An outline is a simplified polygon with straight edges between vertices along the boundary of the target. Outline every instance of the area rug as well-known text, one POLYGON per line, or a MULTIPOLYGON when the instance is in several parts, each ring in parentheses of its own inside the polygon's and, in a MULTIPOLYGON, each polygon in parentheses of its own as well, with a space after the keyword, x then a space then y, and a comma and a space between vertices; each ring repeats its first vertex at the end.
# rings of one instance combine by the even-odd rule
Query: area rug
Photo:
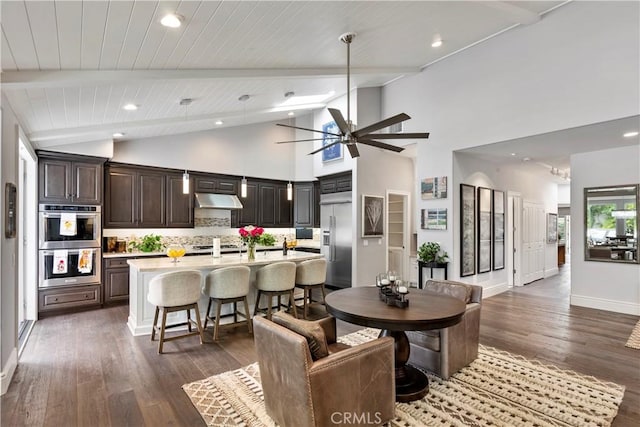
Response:
POLYGON ((628 340, 624 346, 632 348, 636 349, 640 349, 640 321, 638 321, 638 322, 635 326, 628 340))
MULTIPOLYGON (((430 390, 427 396, 419 401, 396 404, 396 418, 390 422, 390 426, 557 426, 609 426, 616 415, 624 394, 624 387, 613 383, 606 382, 568 370, 564 370, 487 346, 480 346, 478 359, 446 381, 429 373, 430 390)), ((208 426, 276 426, 266 413, 257 362, 246 367, 183 385, 184 389, 208 426)), ((377 338, 378 330, 365 329, 339 338, 341 342, 351 345, 355 345, 377 338)))

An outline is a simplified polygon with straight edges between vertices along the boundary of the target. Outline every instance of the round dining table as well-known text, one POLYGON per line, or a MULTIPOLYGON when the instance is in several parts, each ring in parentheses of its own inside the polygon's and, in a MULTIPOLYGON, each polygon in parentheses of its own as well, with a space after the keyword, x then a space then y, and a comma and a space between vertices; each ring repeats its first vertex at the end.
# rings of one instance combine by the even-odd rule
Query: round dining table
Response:
POLYGON ((395 364, 396 402, 408 402, 423 398, 428 392, 428 378, 422 371, 408 364, 410 352, 410 344, 405 331, 429 330, 445 328, 454 325, 460 321, 465 311, 466 306, 464 302, 456 298, 419 289, 411 289, 406 298, 409 302, 406 308, 388 305, 379 298, 379 288, 372 286, 366 286, 342 289, 329 293, 325 299, 327 310, 331 315, 346 322, 373 328, 381 329, 379 336, 392 336, 395 341, 395 364))

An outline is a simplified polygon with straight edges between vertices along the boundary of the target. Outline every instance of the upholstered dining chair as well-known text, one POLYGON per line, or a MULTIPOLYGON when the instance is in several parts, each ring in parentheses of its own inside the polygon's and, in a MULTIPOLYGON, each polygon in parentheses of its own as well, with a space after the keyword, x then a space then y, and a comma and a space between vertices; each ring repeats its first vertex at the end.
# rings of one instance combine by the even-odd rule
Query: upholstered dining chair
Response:
POLYGON ((326 294, 324 284, 325 284, 327 268, 327 260, 322 258, 305 261, 298 263, 296 269, 295 287, 302 289, 304 297, 303 300, 303 318, 307 319, 309 315, 309 307, 312 303, 312 291, 315 289, 320 289, 322 296, 322 303, 324 304, 326 294))
POLYGON ((255 304, 254 315, 261 311, 266 312, 266 318, 271 319, 273 304, 273 298, 277 296, 277 307, 278 311, 282 306, 281 296, 288 296, 290 305, 295 317, 297 317, 296 308, 294 302, 294 292, 296 272, 296 263, 288 261, 282 261, 273 263, 260 268, 256 273, 256 278, 255 285, 257 292, 255 304), (262 311, 259 307, 260 302, 263 295, 267 297, 267 308, 262 311))
POLYGON ((381 425, 394 417, 395 403, 394 340, 390 337, 380 338, 352 347, 336 342, 335 318, 328 317, 315 321, 297 319, 283 312, 273 314, 273 322, 261 316, 254 318, 254 334, 266 410, 275 423, 283 427, 313 427, 339 425, 343 422, 345 414, 349 416, 354 425, 381 425))
POLYGON ((201 294, 201 285, 202 277, 200 272, 196 270, 186 270, 160 274, 152 278, 149 284, 147 299, 150 303, 156 306, 151 337, 154 342, 156 333, 160 332, 158 353, 162 354, 164 342, 195 335, 200 335, 200 344, 204 343, 199 309, 197 304, 201 294), (179 311, 186 311, 187 321, 182 323, 166 325, 167 314, 179 311), (188 333, 169 337, 165 337, 166 329, 187 325, 188 333), (157 326, 158 319, 160 311, 162 311, 161 326, 157 326), (191 309, 195 310, 196 320, 191 319, 191 309), (196 325, 196 331, 191 330, 196 325))
POLYGON ((209 301, 205 318, 204 328, 206 329, 209 320, 214 321, 213 340, 217 341, 219 336, 221 308, 223 304, 233 303, 233 310, 234 322, 223 325, 226 327, 238 325, 240 323, 246 323, 250 334, 252 332, 252 328, 247 297, 250 287, 250 268, 246 266, 233 266, 213 270, 206 276, 203 291, 205 295, 209 296, 209 301), (216 311, 215 318, 211 316, 212 303, 216 303, 216 311), (241 301, 244 305, 244 312, 239 312, 237 303, 241 301), (244 317, 244 321, 238 323, 238 315, 244 317))
POLYGON ((459 323, 447 328, 424 331, 406 331, 410 344, 410 354, 409 363, 434 373, 445 379, 469 364, 476 359, 478 354, 480 319, 482 292, 481 286, 446 280, 428 280, 424 285, 425 290, 458 298, 466 303, 466 311, 459 323))

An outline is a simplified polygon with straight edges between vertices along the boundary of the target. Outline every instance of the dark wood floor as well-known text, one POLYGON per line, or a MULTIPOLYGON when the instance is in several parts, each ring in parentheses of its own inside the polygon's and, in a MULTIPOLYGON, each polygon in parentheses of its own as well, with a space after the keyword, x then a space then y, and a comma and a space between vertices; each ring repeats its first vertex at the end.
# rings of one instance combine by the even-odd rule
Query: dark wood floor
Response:
MULTIPOLYGON (((157 355, 157 343, 151 343, 148 337, 132 337, 126 327, 127 305, 98 310, 52 317, 37 322, 9 389, 1 401, 2 426, 46 425, 51 426, 196 426, 205 425, 181 388, 183 384, 248 364, 256 360, 252 338, 242 329, 222 334, 220 343, 211 343, 210 328, 206 344, 200 347, 196 336, 166 344, 167 354, 157 355)), ((637 426, 640 419, 640 351, 623 347, 639 317, 568 306, 569 287, 568 266, 564 266, 561 274, 484 300, 482 310, 481 343, 625 385, 627 390, 614 426, 637 426)), ((342 334, 357 329, 351 325, 341 324, 339 329, 342 334)))

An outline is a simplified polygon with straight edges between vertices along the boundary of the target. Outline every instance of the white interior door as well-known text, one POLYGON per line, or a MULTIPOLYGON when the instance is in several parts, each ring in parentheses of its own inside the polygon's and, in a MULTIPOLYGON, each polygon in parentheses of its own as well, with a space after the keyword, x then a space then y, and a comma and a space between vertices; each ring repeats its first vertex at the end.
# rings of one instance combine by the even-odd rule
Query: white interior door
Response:
POLYGON ((545 235, 546 228, 545 221, 544 206, 540 203, 528 201, 524 201, 522 212, 522 255, 521 259, 522 267, 522 281, 524 285, 544 277, 544 257, 545 235))

